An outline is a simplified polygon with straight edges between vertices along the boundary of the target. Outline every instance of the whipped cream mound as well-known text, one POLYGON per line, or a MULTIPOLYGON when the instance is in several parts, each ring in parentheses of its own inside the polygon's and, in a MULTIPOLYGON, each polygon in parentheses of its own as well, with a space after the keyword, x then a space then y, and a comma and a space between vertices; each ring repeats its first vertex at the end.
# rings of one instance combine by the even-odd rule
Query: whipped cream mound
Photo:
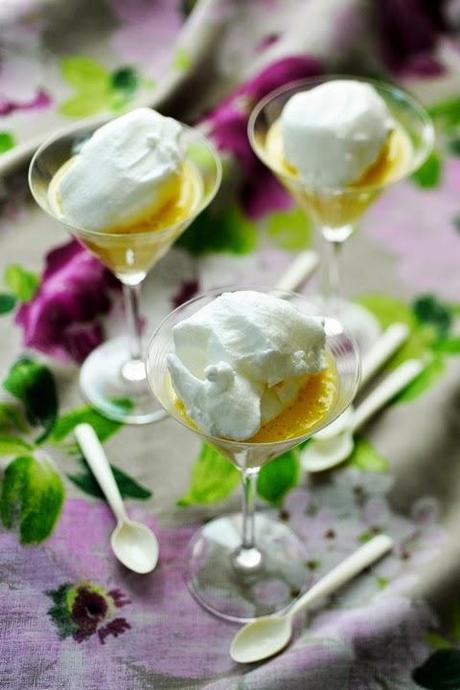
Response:
POLYGON ((174 326, 173 333, 175 352, 168 355, 168 366, 174 390, 184 405, 187 414, 204 431, 214 436, 245 441, 255 435, 261 426, 278 415, 295 400, 306 375, 317 373, 326 367, 324 328, 320 320, 303 314, 287 301, 270 295, 253 291, 239 291, 223 294, 186 319, 174 326))
POLYGON ((147 108, 138 108, 108 123, 96 130, 89 140, 85 142, 77 154, 60 169, 50 185, 49 196, 51 203, 65 221, 88 230, 103 231, 130 225, 157 211, 179 192, 179 173, 184 157, 180 141, 181 125, 176 121, 147 108))
POLYGON ((394 121, 384 101, 372 86, 363 82, 348 80, 332 80, 304 92, 300 92, 291 97, 284 106, 281 116, 281 130, 285 160, 297 169, 303 181, 313 189, 338 189, 358 181, 378 159, 394 125, 394 121))

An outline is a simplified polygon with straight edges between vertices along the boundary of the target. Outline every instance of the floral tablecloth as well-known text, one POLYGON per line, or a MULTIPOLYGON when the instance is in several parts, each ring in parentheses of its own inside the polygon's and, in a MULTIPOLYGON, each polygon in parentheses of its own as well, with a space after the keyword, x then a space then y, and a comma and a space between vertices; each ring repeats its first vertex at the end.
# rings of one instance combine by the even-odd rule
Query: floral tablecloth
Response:
POLYGON ((460 517, 460 50, 455 31, 460 25, 460 3, 423 0, 239 0, 68 0, 3 2, 0 11, 0 167, 10 171, 1 182, 0 259, 3 285, 0 289, 0 450, 2 469, 0 508, 0 688, 7 690, 156 690, 205 688, 215 690, 406 690, 422 687, 442 690, 460 688, 460 552, 458 532, 460 517), (273 284, 299 249, 319 243, 311 225, 250 151, 245 132, 248 113, 256 99, 289 80, 327 72, 370 74, 403 84, 424 101, 436 123, 438 139, 435 151, 417 176, 390 189, 367 214, 363 228, 344 249, 345 292, 373 312, 383 328, 396 320, 408 323, 412 336, 388 367, 412 357, 425 357, 425 371, 357 439, 353 455, 341 468, 309 479, 300 471, 299 450, 289 452, 263 469, 258 487, 260 508, 288 521, 307 543, 312 582, 372 535, 383 531, 394 537, 397 546, 388 557, 300 621, 293 644, 280 656, 257 666, 237 666, 227 652, 236 627, 207 615, 190 597, 182 581, 185 546, 198 525, 211 516, 238 508, 237 470, 170 420, 142 428, 120 427, 82 403, 78 390, 78 365, 97 344, 123 327, 119 287, 99 264, 31 203, 24 170, 28 151, 47 134, 87 117, 105 119, 142 102, 204 128, 220 148, 226 166, 223 188, 212 208, 200 217, 150 275, 144 288, 146 331, 175 305, 204 288, 225 284, 273 284), (79 421, 91 421, 106 446, 130 514, 155 528, 161 541, 161 561, 152 575, 135 576, 116 562, 108 546, 114 520, 73 440, 72 430, 79 421))

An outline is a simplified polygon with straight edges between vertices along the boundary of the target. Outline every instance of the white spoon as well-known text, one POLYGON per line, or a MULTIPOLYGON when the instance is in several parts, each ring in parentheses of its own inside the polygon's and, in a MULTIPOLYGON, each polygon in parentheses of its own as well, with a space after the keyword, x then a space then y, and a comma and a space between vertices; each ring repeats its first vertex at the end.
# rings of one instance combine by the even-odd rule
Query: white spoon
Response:
POLYGON ((129 519, 126 513, 122 499, 104 450, 92 426, 88 424, 79 424, 74 428, 74 433, 86 459, 104 494, 118 522, 111 536, 111 546, 115 555, 122 564, 137 573, 144 574, 153 570, 157 563, 159 555, 159 545, 157 539, 153 533, 147 526, 129 519))
POLYGON ((319 262, 318 254, 312 250, 305 250, 300 252, 297 256, 291 263, 276 284, 274 288, 281 290, 294 291, 302 285, 314 272, 318 266, 319 262))
POLYGON ((285 614, 262 617, 243 626, 233 639, 230 650, 230 656, 238 663, 253 663, 272 656, 284 648, 291 639, 293 618, 299 611, 313 604, 319 599, 329 595, 337 590, 365 569, 385 555, 393 546, 393 540, 388 535, 379 535, 370 540, 321 579, 293 604, 285 614))
POLYGON ((331 468, 346 460, 354 449, 353 434, 396 395, 421 373, 425 366, 424 362, 415 359, 406 361, 384 379, 365 399, 354 411, 350 410, 346 418, 342 415, 324 430, 314 435, 301 453, 301 463, 303 468, 310 473, 323 471, 331 468))

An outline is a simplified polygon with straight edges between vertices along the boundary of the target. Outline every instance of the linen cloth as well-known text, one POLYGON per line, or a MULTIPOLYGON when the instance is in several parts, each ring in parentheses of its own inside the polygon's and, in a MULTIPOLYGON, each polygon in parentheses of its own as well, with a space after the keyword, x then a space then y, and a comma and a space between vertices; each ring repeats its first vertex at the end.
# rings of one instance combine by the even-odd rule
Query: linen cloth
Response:
MULTIPOLYGON (((167 690, 171 689, 310 690, 395 690, 460 687, 460 550, 457 537, 460 514, 460 338, 460 161, 459 4, 346 0, 134 0, 24 2, 1 7, 0 149, 9 159, 49 134, 87 117, 103 120, 144 103, 184 121, 202 126, 222 152, 225 169, 223 188, 216 201, 147 277, 143 299, 147 333, 172 307, 201 290, 225 284, 274 284, 299 249, 320 243, 310 223, 251 153, 245 132, 249 111, 259 98, 287 81, 329 72, 370 75, 397 82, 413 91, 430 109, 439 133, 435 152, 419 176, 390 188, 372 207, 343 252, 344 291, 372 311, 382 328, 399 319, 411 326, 411 340, 391 364, 420 355, 428 360, 424 375, 362 432, 352 458, 340 468, 310 480, 299 472, 275 507, 261 495, 260 508, 286 520, 307 543, 312 582, 379 530, 396 538, 394 552, 300 622, 293 643, 283 654, 262 664, 238 667, 227 654, 236 627, 210 616, 193 601, 182 581, 186 544, 198 526, 210 517, 238 509, 238 495, 220 486, 214 495, 190 479, 201 444, 171 420, 140 428, 109 425, 101 430, 110 459, 121 472, 130 515, 152 525, 161 540, 161 561, 153 574, 134 576, 115 561, 108 543, 114 520, 105 502, 98 496, 72 445, 71 421, 89 414, 78 392, 78 365, 97 343, 124 328, 119 291, 104 269, 34 205, 27 190, 25 162, 4 177, 0 223, 0 259, 4 282, 1 322, 0 374, 7 381, 19 355, 46 366, 57 386, 58 418, 39 451, 19 444, 36 442, 40 420, 23 420, 10 385, 2 394, 0 445, 4 473, 1 512, 4 525, 0 533, 0 687, 4 689, 167 690), (63 481, 66 495, 49 537, 46 521, 63 481), (31 529, 26 525, 28 509, 35 519, 31 529), (17 459, 33 454, 35 465, 17 459)), ((236 484, 219 465, 223 480, 236 484)))

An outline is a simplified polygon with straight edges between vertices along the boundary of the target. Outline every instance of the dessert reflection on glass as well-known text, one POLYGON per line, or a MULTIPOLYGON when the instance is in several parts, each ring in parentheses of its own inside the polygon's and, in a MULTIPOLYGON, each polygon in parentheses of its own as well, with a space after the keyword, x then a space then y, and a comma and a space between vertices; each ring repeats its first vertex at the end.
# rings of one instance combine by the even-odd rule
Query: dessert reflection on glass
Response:
POLYGON ((82 367, 80 382, 85 397, 102 413, 111 418, 131 423, 145 423, 162 417, 163 413, 151 398, 148 390, 143 359, 139 305, 140 286, 150 268, 166 253, 174 241, 197 215, 210 203, 220 183, 221 170, 218 158, 213 148, 197 131, 147 108, 138 108, 97 129, 85 127, 47 142, 37 152, 31 164, 29 178, 32 192, 42 208, 59 221, 118 277, 124 286, 126 318, 130 329, 130 336, 109 341, 91 354, 82 367))
POLYGON ((287 526, 254 513, 255 488, 260 467, 306 439, 333 420, 350 403, 356 388, 359 371, 358 358, 354 344, 335 321, 308 314, 315 309, 302 297, 293 293, 273 293, 245 290, 229 292, 214 291, 182 305, 165 319, 153 337, 148 349, 147 370, 152 390, 170 415, 214 446, 241 471, 243 486, 243 513, 211 521, 197 534, 190 545, 187 580, 190 590, 205 607, 220 616, 234 620, 244 620, 283 609, 308 585, 307 555, 301 542, 287 526))
POLYGON ((324 296, 328 310, 352 321, 350 325, 359 331, 360 321, 366 316, 359 307, 354 308, 340 300, 340 283, 337 262, 337 253, 341 245, 352 234, 356 222, 386 186, 404 178, 416 170, 425 160, 432 148, 433 128, 423 108, 406 93, 393 87, 369 80, 324 78, 307 80, 289 85, 269 95, 255 107, 249 122, 249 136, 255 152, 277 176, 304 209, 312 215, 332 249, 327 265, 324 296))

